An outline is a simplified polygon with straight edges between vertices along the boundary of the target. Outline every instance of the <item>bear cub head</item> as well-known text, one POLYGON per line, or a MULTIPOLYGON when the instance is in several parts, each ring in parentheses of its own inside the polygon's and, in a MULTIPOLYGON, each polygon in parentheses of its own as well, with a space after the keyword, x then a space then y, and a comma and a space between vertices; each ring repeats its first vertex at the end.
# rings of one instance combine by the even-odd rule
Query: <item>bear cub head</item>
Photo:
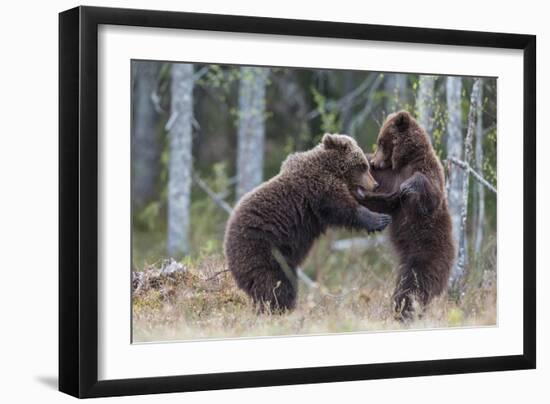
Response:
POLYGON ((374 169, 387 169, 398 170, 410 162, 422 157, 427 150, 431 147, 430 141, 426 133, 408 111, 400 111, 389 115, 381 128, 378 136, 376 152, 371 160, 371 163, 374 169))
POLYGON ((324 149, 325 158, 331 169, 332 174, 336 176, 339 180, 344 182, 355 197, 361 199, 365 197, 366 193, 374 191, 378 188, 378 184, 370 172, 370 164, 363 151, 354 139, 346 135, 326 133, 322 138, 321 145, 324 149))

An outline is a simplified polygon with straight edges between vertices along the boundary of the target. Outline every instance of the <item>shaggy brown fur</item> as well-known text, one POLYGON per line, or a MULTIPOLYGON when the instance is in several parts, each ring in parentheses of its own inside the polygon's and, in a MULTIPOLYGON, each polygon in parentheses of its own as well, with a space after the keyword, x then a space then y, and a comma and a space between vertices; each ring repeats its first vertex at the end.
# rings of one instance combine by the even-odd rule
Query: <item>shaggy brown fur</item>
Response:
POLYGON ((248 293, 261 310, 267 308, 278 313, 295 308, 297 287, 296 268, 306 257, 314 241, 330 226, 341 226, 358 229, 365 229, 370 232, 384 229, 391 221, 390 216, 371 212, 357 202, 357 197, 363 197, 367 191, 373 191, 377 185, 370 173, 368 161, 356 142, 348 136, 325 134, 320 145, 309 151, 292 154, 283 163, 279 174, 247 194, 241 199, 232 214, 227 225, 224 242, 224 248, 228 266, 240 288, 248 293))
POLYGON ((443 168, 434 151, 426 132, 408 112, 402 111, 388 116, 379 133, 376 152, 371 160, 372 174, 380 184, 380 194, 368 195, 363 204, 374 211, 392 214, 390 237, 399 258, 398 279, 393 297, 395 312, 400 319, 409 319, 414 313, 413 301, 417 301, 422 307, 428 304, 432 298, 442 293, 446 288, 456 249, 452 237, 452 224, 447 203, 443 168))

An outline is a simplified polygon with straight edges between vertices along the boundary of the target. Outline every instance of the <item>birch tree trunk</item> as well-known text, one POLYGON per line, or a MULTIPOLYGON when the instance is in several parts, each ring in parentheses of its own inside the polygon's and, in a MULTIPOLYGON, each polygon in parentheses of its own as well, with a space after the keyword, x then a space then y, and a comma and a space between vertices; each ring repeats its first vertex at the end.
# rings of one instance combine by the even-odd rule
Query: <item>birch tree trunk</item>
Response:
MULTIPOLYGON (((353 102, 348 102, 342 108, 341 113, 342 133, 351 135, 351 130, 352 112, 353 102)), ((347 95, 351 93, 355 89, 354 82, 354 73, 351 71, 346 71, 344 74, 344 82, 343 86, 344 90, 343 93, 347 95)))
POLYGON ((433 141, 432 133, 433 129, 434 113, 433 109, 434 103, 434 98, 435 76, 421 75, 419 81, 417 99, 417 111, 419 123, 426 131, 432 141, 433 141))
MULTIPOLYGON (((462 200, 460 216, 460 222, 459 235, 463 237, 464 241, 459 247, 457 263, 451 274, 451 286, 455 289, 460 286, 464 277, 465 269, 467 265, 467 244, 464 237, 466 233, 466 225, 468 209, 469 177, 468 173, 464 173, 461 186, 462 192, 462 200)), ((464 161, 471 166, 472 160, 472 146, 474 133, 476 129, 476 124, 477 112, 480 84, 480 79, 475 79, 470 98, 470 105, 468 117, 468 124, 466 136, 464 143, 464 161)))
POLYGON ((385 75, 384 88, 387 96, 386 103, 386 114, 398 111, 400 109, 404 108, 408 101, 407 96, 407 74, 400 74, 388 73, 385 75))
MULTIPOLYGON (((480 78, 480 85, 477 101, 476 141, 475 164, 476 169, 479 173, 483 173, 483 109, 482 105, 483 95, 483 82, 480 78)), ((484 225, 485 211, 485 190, 484 185, 478 182, 477 187, 477 213, 475 227, 475 251, 480 253, 482 245, 484 225)))
POLYGON ((238 134, 237 163, 237 199, 260 184, 263 177, 264 145, 265 129, 265 101, 266 85, 269 72, 269 68, 249 67, 241 67, 241 75, 239 93, 239 111, 238 134))
MULTIPOLYGON (((447 156, 456 158, 462 160, 463 148, 462 123, 461 97, 462 89, 462 79, 459 77, 452 77, 448 76, 446 80, 446 93, 448 114, 447 125, 447 156)), ((459 250, 464 249, 465 241, 465 235, 460 232, 461 224, 460 226, 463 200, 462 197, 462 182, 464 174, 463 169, 451 165, 447 182, 448 194, 448 203, 452 221, 453 231, 453 238, 459 250)), ((457 270, 457 262, 454 263, 452 273, 455 274, 457 270)), ((452 283, 452 276, 450 281, 452 283)))
POLYGON ((192 175, 192 131, 193 109, 193 89, 194 85, 193 70, 193 65, 177 63, 172 65, 171 100, 171 117, 167 125, 169 132, 169 146, 168 195, 168 252, 170 256, 177 256, 189 253, 190 204, 192 175))
POLYGON ((158 183, 159 167, 158 163, 160 151, 157 139, 157 126, 159 122, 159 115, 156 111, 152 99, 152 95, 156 88, 159 72, 160 63, 140 61, 132 63, 133 92, 132 125, 132 203, 135 208, 139 208, 151 201, 158 183))

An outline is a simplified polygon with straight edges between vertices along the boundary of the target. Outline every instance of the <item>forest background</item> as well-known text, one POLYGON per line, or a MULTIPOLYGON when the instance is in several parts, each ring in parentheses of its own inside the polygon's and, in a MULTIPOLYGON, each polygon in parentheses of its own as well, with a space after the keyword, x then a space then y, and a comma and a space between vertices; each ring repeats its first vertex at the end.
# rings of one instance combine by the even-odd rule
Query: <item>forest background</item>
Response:
POLYGON ((271 334, 391 328, 396 327, 388 311, 395 261, 384 235, 373 237, 355 232, 332 230, 316 245, 301 269, 304 308, 323 306, 326 310, 316 321, 297 330, 293 322, 244 325, 236 319, 249 318, 240 312, 249 309, 246 299, 236 290, 224 268, 222 245, 225 224, 232 207, 243 194, 278 173, 281 163, 288 154, 315 146, 324 132, 350 134, 368 152, 373 150, 379 128, 388 114, 402 108, 414 114, 427 131, 435 149, 446 169, 448 198, 453 220, 454 235, 460 248, 447 298, 420 326, 480 324, 494 324, 496 316, 496 203, 497 170, 496 79, 354 71, 132 61, 132 257, 134 276, 134 334, 141 340, 206 336, 271 334), (225 300, 236 304, 231 315, 224 313, 224 324, 207 325, 225 300), (329 314, 351 312, 343 325, 329 314), (363 320, 370 312, 371 321, 366 325, 363 320), (230 328, 225 321, 234 317, 230 328))

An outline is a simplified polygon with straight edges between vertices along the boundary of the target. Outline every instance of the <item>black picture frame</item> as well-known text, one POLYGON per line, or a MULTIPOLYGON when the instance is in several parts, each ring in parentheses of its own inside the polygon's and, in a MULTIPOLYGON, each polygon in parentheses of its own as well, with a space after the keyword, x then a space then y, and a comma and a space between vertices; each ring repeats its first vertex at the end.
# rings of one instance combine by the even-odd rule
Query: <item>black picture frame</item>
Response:
POLYGON ((315 383, 525 369, 534 369, 536 365, 536 98, 536 36, 527 35, 313 21, 143 10, 87 7, 78 7, 60 13, 59 22, 59 390, 77 397, 95 397, 315 383), (523 120, 524 171, 523 208, 524 227, 523 242, 523 355, 505 356, 289 369, 98 381, 98 120, 98 28, 100 24, 285 35, 447 45, 518 49, 523 51, 524 69, 523 120))

